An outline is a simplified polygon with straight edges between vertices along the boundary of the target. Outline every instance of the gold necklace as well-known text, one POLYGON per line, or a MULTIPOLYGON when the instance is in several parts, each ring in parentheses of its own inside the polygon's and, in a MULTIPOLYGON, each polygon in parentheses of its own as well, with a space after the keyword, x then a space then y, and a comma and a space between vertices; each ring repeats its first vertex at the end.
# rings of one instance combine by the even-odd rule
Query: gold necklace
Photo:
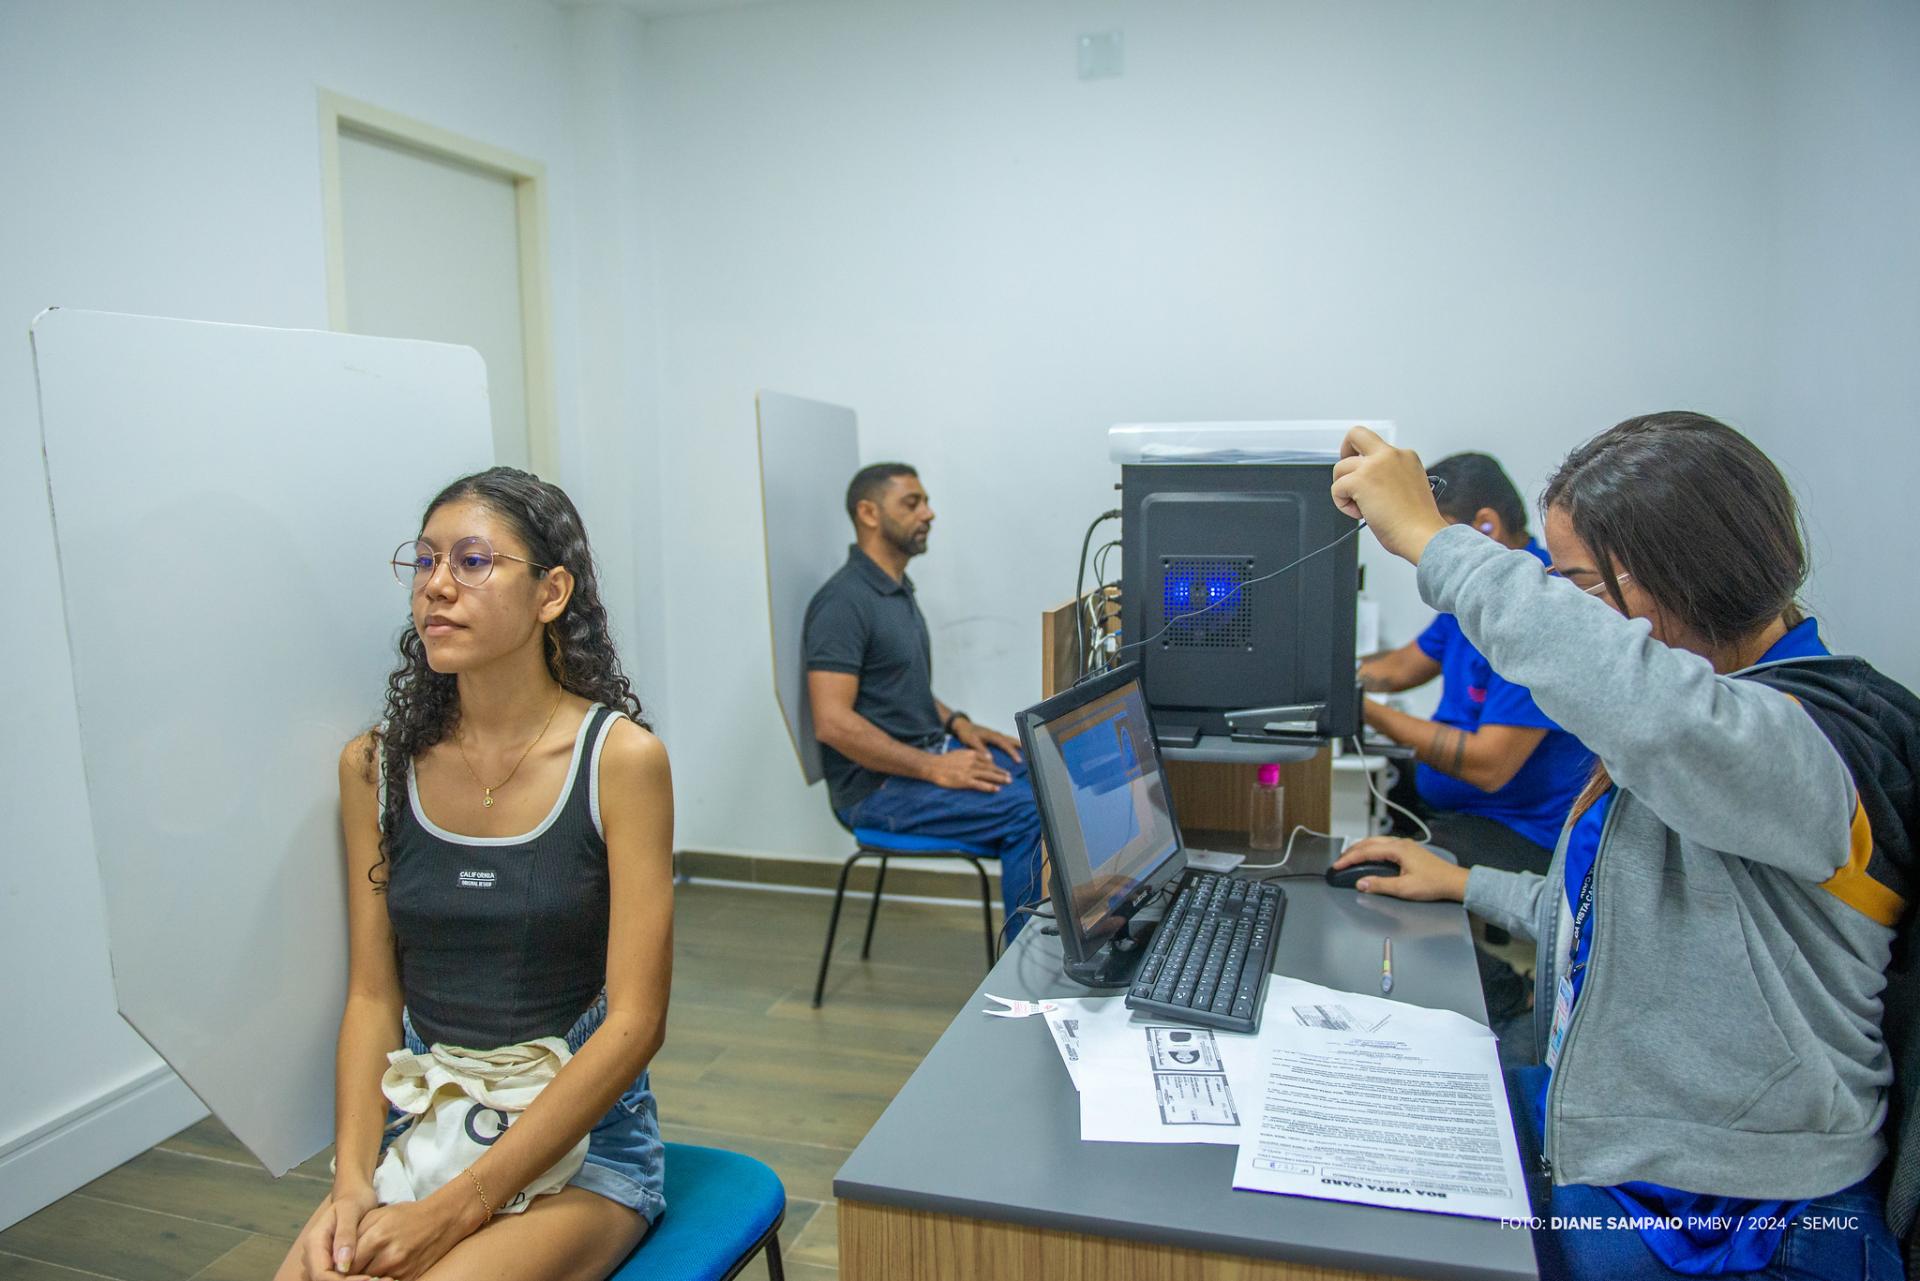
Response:
POLYGON ((530 753, 533 746, 543 738, 564 698, 564 688, 555 702, 541 730, 528 745, 505 778, 495 785, 487 786, 480 778, 468 758, 461 740, 456 737, 456 746, 470 775, 476 783, 483 787, 483 807, 491 808, 494 804, 493 791, 507 784, 530 753))

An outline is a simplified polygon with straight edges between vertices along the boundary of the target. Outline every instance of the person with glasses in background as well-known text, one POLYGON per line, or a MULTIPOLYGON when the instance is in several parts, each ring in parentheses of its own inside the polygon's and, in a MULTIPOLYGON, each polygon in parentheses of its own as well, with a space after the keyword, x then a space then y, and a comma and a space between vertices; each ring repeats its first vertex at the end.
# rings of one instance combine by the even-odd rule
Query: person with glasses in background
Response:
MULTIPOLYGON (((1362 707, 1369 730, 1415 751, 1417 766, 1396 785, 1390 797, 1425 823, 1433 843, 1450 851, 1466 866, 1487 865, 1514 871, 1545 872, 1558 833, 1592 766, 1592 754, 1539 708, 1525 686, 1503 677, 1466 636, 1452 614, 1441 613, 1407 645, 1365 660, 1358 671, 1365 690, 1393 694, 1441 679, 1440 698, 1432 719, 1417 717, 1372 698, 1362 707)), ((1459 453, 1441 460, 1430 468, 1438 510, 1450 524, 1468 527, 1507 549, 1524 550, 1545 564, 1548 555, 1529 533, 1525 503, 1498 461, 1483 453, 1459 453)), ((1414 834, 1405 817, 1395 814, 1395 835, 1414 834)))
POLYGON ((586 535, 576 508, 562 490, 523 471, 499 467, 454 481, 427 506, 418 534, 399 545, 391 568, 411 606, 379 725, 346 745, 338 764, 346 852, 350 972, 337 1052, 334 1184, 280 1267, 276 1281, 349 1277, 560 1276, 603 1279, 628 1255, 663 1209, 663 1151, 647 1069, 664 1040, 672 957, 672 799, 667 752, 649 730, 615 653, 586 535), (505 1128, 465 1126, 479 1157, 415 1199, 378 1203, 375 1172, 394 1136, 383 1081, 390 1059, 459 1049, 452 1062, 498 1050, 559 1047, 560 1066, 505 1128), (577 1172, 551 1193, 524 1196, 530 1184, 577 1159, 577 1172))
MULTIPOLYGON (((1593 757, 1579 741, 1544 714, 1524 686, 1502 676, 1466 636, 1452 614, 1441 613, 1408 645, 1363 661, 1358 672, 1364 688, 1378 694, 1404 691, 1441 678, 1440 697, 1432 719, 1418 717, 1368 697, 1362 707, 1369 730, 1415 751, 1416 765, 1402 772, 1391 790, 1393 835, 1424 837, 1466 866, 1486 865, 1511 871, 1546 872, 1557 834, 1591 769, 1593 757)), ((1470 528, 1505 549, 1523 550, 1545 564, 1548 555, 1529 532, 1525 503, 1498 461, 1483 453, 1459 453, 1440 460, 1430 470, 1436 505, 1449 524, 1470 528)), ((1538 1061, 1530 1020, 1531 986, 1515 966, 1510 934, 1496 922, 1477 922, 1478 966, 1490 1022, 1501 1034, 1501 1053, 1513 1065, 1538 1061)))
POLYGON ((1468 639, 1598 755, 1545 875, 1448 864, 1415 842, 1381 837, 1355 844, 1336 865, 1378 859, 1398 864, 1398 876, 1360 879, 1359 891, 1417 900, 1452 900, 1537 942, 1536 1019, 1545 1061, 1507 1074, 1512 1114, 1544 1227, 1533 1235, 1542 1277, 1619 1280, 1707 1275, 1888 1281, 1905 1275, 1885 1209, 1891 1194, 1909 1224, 1920 1189, 1882 1170, 1890 1089, 1913 1111, 1914 1083, 1895 1079, 1894 1030, 1913 1026, 1914 949, 1899 935, 1913 898, 1920 827, 1920 699, 1860 658, 1832 656, 1797 598, 1809 569, 1795 501, 1777 466, 1741 434, 1703 414, 1670 411, 1627 420, 1574 449, 1542 497, 1547 542, 1563 582, 1530 557, 1453 526, 1436 507, 1418 458, 1356 427, 1335 470, 1334 502, 1367 523, 1384 548, 1416 565, 1422 598, 1455 616, 1468 639))

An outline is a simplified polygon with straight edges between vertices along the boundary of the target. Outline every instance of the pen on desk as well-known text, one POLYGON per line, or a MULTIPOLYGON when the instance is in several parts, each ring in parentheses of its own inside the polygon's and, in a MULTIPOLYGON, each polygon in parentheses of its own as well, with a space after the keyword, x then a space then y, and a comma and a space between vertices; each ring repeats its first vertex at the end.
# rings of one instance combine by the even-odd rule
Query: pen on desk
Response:
POLYGON ((1390 936, 1384 939, 1381 984, 1381 990, 1383 994, 1391 994, 1393 986, 1392 963, 1392 942, 1390 936))

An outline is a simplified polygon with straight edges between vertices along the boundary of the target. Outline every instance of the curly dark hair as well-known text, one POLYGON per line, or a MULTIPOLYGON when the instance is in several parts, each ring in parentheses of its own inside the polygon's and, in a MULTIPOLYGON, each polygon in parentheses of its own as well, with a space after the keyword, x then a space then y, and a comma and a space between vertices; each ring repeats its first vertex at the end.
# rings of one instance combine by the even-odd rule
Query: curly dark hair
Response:
MULTIPOLYGON (((452 481, 427 506, 419 524, 423 528, 437 509, 450 502, 473 500, 508 522, 527 548, 530 561, 569 570, 575 585, 564 613, 547 626, 547 660, 550 673, 565 691, 625 713, 644 728, 647 722, 617 657, 584 525, 574 504, 562 489, 522 470, 496 467, 452 481)), ((460 723, 456 676, 435 672, 427 662, 424 643, 409 620, 397 637, 399 661, 387 680, 384 722, 375 730, 368 756, 379 750, 383 781, 380 859, 367 874, 373 885, 384 889, 390 839, 407 803, 410 763, 422 752, 445 739, 460 723)))

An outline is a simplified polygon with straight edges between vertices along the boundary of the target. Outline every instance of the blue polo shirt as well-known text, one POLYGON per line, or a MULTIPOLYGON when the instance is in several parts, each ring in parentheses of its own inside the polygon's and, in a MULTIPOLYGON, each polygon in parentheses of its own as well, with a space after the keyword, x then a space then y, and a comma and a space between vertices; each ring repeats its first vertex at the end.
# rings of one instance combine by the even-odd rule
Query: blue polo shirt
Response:
MULTIPOLYGON (((1632 1182, 1606 1188, 1629 1218, 1682 1226, 1648 1226, 1637 1229, 1651 1253, 1667 1267, 1686 1275, 1715 1275, 1753 1271, 1765 1267, 1779 1249, 1785 1223, 1800 1216, 1808 1202, 1754 1201, 1695 1193, 1646 1182, 1632 1182), (1728 1230, 1710 1226, 1718 1221, 1738 1225, 1728 1230)), ((1583 989, 1592 942, 1592 904, 1581 910, 1615 793, 1610 789, 1576 819, 1568 836, 1563 885, 1566 909, 1561 922, 1579 922, 1570 955, 1571 1011, 1583 989)), ((1829 654, 1811 617, 1786 632, 1761 658, 1761 663, 1829 654)), ((1546 1135, 1546 1095, 1552 1074, 1547 1072, 1533 1104, 1539 1134, 1546 1135)))
MULTIPOLYGON (((1442 614, 1415 640, 1422 652, 1442 666, 1442 694, 1433 720, 1471 733, 1488 724, 1544 729, 1548 732, 1516 774, 1504 787, 1490 793, 1422 763, 1416 769, 1416 785, 1423 800, 1436 810, 1474 814, 1499 822, 1535 844, 1551 849, 1556 843, 1567 814, 1590 774, 1593 758, 1583 745, 1542 713, 1525 687, 1503 680, 1464 635, 1453 615, 1442 614)), ((1546 564, 1549 554, 1532 539, 1525 549, 1546 564)))

